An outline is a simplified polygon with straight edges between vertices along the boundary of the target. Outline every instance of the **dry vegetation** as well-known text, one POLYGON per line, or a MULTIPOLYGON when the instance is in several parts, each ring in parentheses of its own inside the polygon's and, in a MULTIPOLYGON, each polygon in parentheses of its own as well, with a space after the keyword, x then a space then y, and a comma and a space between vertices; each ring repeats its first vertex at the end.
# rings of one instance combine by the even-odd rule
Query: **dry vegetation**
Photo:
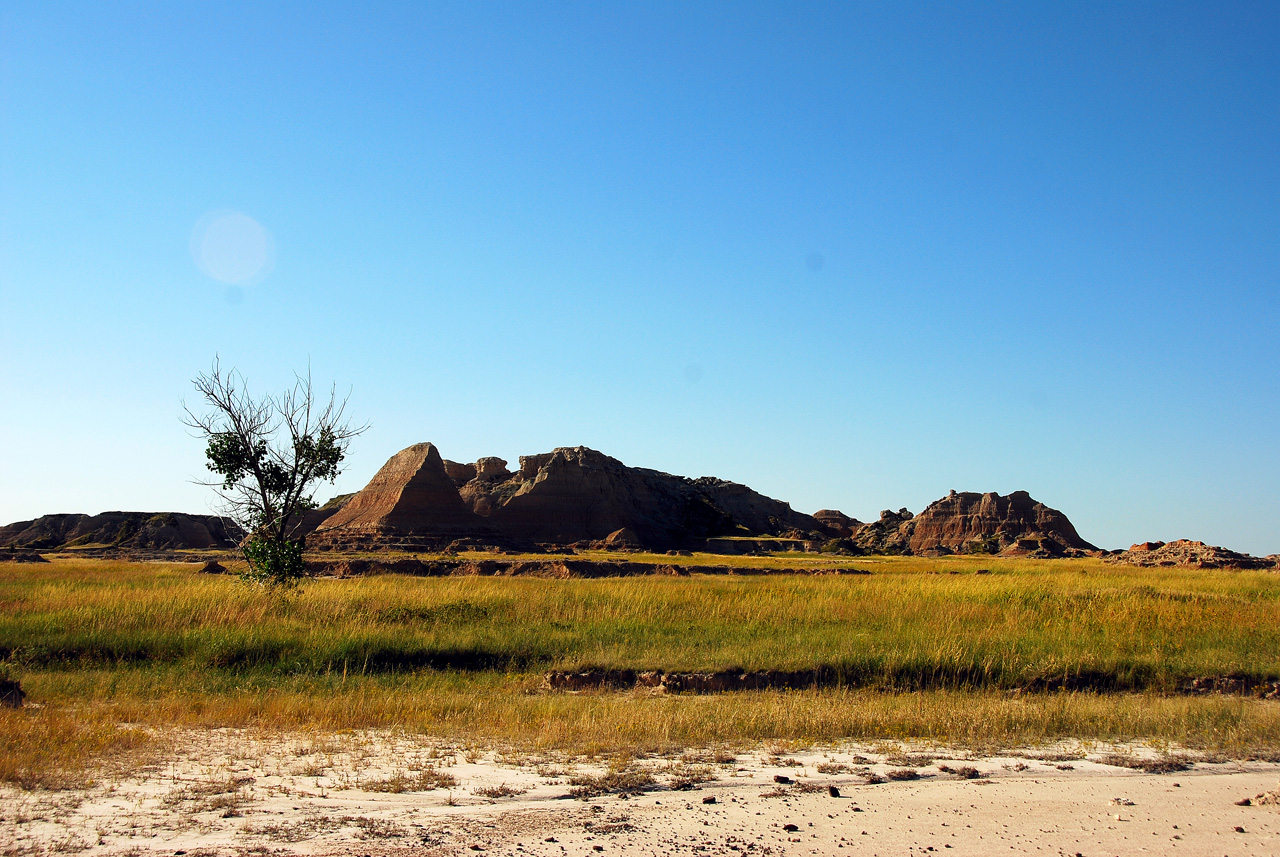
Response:
MULTIPOLYGON (((235 726, 329 730, 394 726, 454 739, 601 752, 650 750, 784 739, 921 738, 979 747, 1033 744, 1068 737, 1120 740, 1149 738, 1238 754, 1273 754, 1280 745, 1280 703, 1247 698, 1178 696, 1169 693, 1189 677, 1229 674, 1264 680, 1280 678, 1280 576, 1259 572, 1126 569, 1091 560, 1040 562, 977 558, 873 558, 843 561, 872 575, 732 575, 574 580, 471 577, 421 578, 394 576, 312 581, 296 597, 272 599, 227 577, 196 575, 191 565, 62 560, 46 565, 0 564, 0 653, 38 707, 0 712, 0 779, 29 786, 69 785, 99 763, 136 758, 150 743, 145 726, 235 726), (825 689, 666 697, 633 692, 546 693, 540 689, 543 670, 595 667, 674 670, 803 669, 825 667, 840 683, 825 689), (1126 693, 1008 693, 1012 689, 1062 675, 1090 676, 1096 686, 1126 693)), ((809 557, 735 558, 694 556, 680 562, 766 568, 831 567, 831 561, 809 557)), ((430 787, 405 777, 404 788, 430 787)))

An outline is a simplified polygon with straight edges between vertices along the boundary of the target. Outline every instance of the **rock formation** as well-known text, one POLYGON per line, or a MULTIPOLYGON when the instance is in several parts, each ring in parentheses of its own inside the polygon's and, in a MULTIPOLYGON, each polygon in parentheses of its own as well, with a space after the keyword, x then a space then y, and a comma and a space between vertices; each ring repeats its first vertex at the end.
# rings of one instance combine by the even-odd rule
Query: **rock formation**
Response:
POLYGON ((921 554, 930 551, 960 553, 1027 553, 1044 552, 1050 555, 1064 555, 1070 552, 1098 551, 1096 547, 1082 539, 1065 515, 1035 500, 1025 491, 1016 491, 1006 496, 991 493, 951 492, 947 496, 933 503, 917 516, 908 544, 912 553, 921 554))
POLYGON ((703 546, 707 538, 729 535, 759 535, 824 534, 824 526, 813 518, 739 484, 712 478, 691 479, 628 465, 586 447, 559 448, 549 453, 521 457, 519 470, 511 474, 504 459, 483 458, 471 465, 445 461, 431 444, 418 444, 395 455, 363 490, 317 528, 314 539, 332 546, 356 543, 428 544, 460 539, 517 545, 601 543, 613 547, 665 549, 703 546))
POLYGON ((734 530, 733 519, 684 479, 652 470, 628 467, 610 457, 583 447, 558 449, 547 455, 521 457, 520 483, 510 497, 495 507, 488 517, 507 534, 534 542, 569 543, 599 540, 620 529, 630 529, 643 545, 659 548, 680 546, 691 540, 734 530))
POLYGON ((883 510, 876 522, 861 523, 838 512, 825 510, 814 515, 836 538, 826 549, 849 554, 947 555, 957 553, 983 553, 1044 558, 1081 555, 1098 549, 1081 538, 1065 515, 1036 501, 1025 492, 1018 491, 1006 496, 990 493, 958 493, 953 491, 917 515, 904 508, 897 511, 883 510))
POLYGON ((435 446, 429 443, 420 443, 401 451, 388 460, 364 489, 354 495, 335 513, 320 524, 314 534, 314 541, 341 541, 372 544, 387 541, 468 537, 483 534, 486 530, 481 519, 464 503, 435 446))
POLYGON ((1133 545, 1129 550, 1112 553, 1106 557, 1107 561, 1145 567, 1184 567, 1214 569, 1218 568, 1237 569, 1260 569, 1277 568, 1278 564, 1274 557, 1259 558, 1220 547, 1211 546, 1199 541, 1177 540, 1170 542, 1146 542, 1133 545))
POLYGON ((47 515, 34 520, 17 522, 0 528, 0 545, 47 551, 67 548, 105 546, 119 548, 153 550, 178 549, 224 549, 234 547, 242 536, 240 529, 227 519, 210 515, 195 515, 180 513, 106 512, 98 515, 74 514, 47 515))
POLYGON ((853 536, 857 529, 861 527, 862 523, 856 519, 852 518, 837 510, 827 510, 823 509, 814 513, 812 517, 820 522, 832 536, 847 538, 853 536))
POLYGON ((881 510, 879 520, 856 527, 852 540, 855 553, 890 554, 899 554, 910 553, 910 539, 915 527, 914 515, 904 507, 896 512, 889 510, 881 510))

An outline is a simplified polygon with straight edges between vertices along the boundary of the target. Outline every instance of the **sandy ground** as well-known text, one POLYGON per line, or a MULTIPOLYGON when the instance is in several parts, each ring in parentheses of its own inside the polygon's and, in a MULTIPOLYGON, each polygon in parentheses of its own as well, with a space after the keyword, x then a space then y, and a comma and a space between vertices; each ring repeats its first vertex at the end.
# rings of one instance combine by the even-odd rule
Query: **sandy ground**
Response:
POLYGON ((86 790, 29 792, 0 787, 0 854, 13 855, 64 853, 210 857, 223 854, 333 855, 452 854, 570 855, 619 854, 751 855, 1082 854, 1280 855, 1280 805, 1237 805, 1237 801, 1277 789, 1280 763, 1197 760, 1187 769, 1158 775, 1123 766, 1120 759, 1152 759, 1160 755, 1144 747, 1063 746, 982 758, 926 745, 874 744, 794 749, 778 746, 733 753, 715 749, 633 760, 590 760, 445 745, 423 737, 381 733, 325 735, 206 731, 173 733, 171 761, 130 775, 105 776, 86 790))

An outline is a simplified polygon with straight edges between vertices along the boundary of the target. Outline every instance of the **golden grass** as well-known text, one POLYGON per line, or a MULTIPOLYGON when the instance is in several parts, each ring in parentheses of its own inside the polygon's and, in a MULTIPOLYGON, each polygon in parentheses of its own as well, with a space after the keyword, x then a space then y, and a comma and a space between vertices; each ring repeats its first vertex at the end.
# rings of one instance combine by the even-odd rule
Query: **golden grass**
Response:
MULTIPOLYGON (((576 580, 379 577, 310 581, 296 597, 271 598, 230 578, 196 575, 190 565, 73 559, 42 565, 0 564, 0 648, 37 708, 0 712, 0 780, 31 787, 72 785, 106 766, 144 758, 150 733, 174 726, 298 730, 403 729, 453 741, 604 753, 636 753, 753 742, 926 739, 976 749, 1040 744, 1070 738, 1104 741, 1152 740, 1236 755, 1274 755, 1280 746, 1280 702, 1250 699, 1161 695, 1183 677, 1229 673, 1280 677, 1280 577, 1266 573, 1131 569, 1090 560, 1046 562, 967 558, 875 558, 854 560, 872 576, 743 575, 576 580), (665 670, 809 668, 817 664, 845 669, 850 687, 700 696, 651 696, 640 692, 550 693, 540 690, 543 669, 591 666, 665 670), (1140 693, 1009 694, 1007 690, 1033 677, 1093 672, 1140 693)), ((699 556, 681 562, 815 565, 830 561, 810 557, 734 558, 699 556)))
MULTIPOLYGON (((312 581, 295 598, 271 598, 230 578, 195 575, 187 565, 62 561, 46 566, 0 565, 0 654, 25 667, 182 664, 189 670, 258 670, 276 674, 462 669, 530 670, 596 667, 677 671, 829 669, 848 684, 882 687, 1012 688, 1045 677, 1085 674, 1114 689, 1172 689, 1185 678, 1223 674, 1280 679, 1280 577, 1273 573, 1135 569, 1088 560, 1043 562, 961 557, 944 559, 882 558, 858 560, 871 576, 808 575, 653 577, 563 580, 474 577, 419 578, 388 575, 357 579, 312 581)), ((774 561, 770 558, 712 558, 718 561, 774 561)))
POLYGON ((746 692, 733 694, 657 696, 639 692, 541 693, 539 676, 438 674, 360 677, 320 682, 302 677, 264 685, 251 680, 204 685, 177 672, 129 671, 42 672, 28 676, 31 692, 53 709, 100 713, 114 722, 151 726, 234 727, 336 731, 373 728, 401 728, 458 741, 481 740, 543 748, 589 746, 617 750, 667 750, 681 746, 787 739, 822 742, 843 739, 929 739, 972 746, 1009 746, 1079 737, 1107 740, 1158 738, 1191 746, 1253 752, 1280 745, 1280 703, 1249 698, 1077 693, 1011 695, 997 692, 937 691, 892 694, 852 689, 746 692))
POLYGON ((82 787, 90 783, 92 776, 112 767, 131 768, 150 758, 156 747, 156 741, 144 731, 135 727, 122 727, 101 711, 87 714, 72 707, 46 707, 36 710, 0 709, 0 782, 12 783, 28 789, 61 789, 82 787))

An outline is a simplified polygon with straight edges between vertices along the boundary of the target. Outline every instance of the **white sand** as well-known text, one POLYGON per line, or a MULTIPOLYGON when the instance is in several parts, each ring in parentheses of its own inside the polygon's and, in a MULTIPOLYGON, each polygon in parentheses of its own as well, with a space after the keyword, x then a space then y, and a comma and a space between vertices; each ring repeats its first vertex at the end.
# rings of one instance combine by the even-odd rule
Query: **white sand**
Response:
MULTIPOLYGON (((585 761, 443 745, 425 738, 383 732, 330 736, 215 731, 175 733, 172 762, 76 791, 30 792, 0 787, 0 854, 13 855, 58 853, 162 855, 267 854, 347 855, 430 854, 795 854, 1086 854, 1280 855, 1280 806, 1238 806, 1235 801, 1277 788, 1280 763, 1196 761, 1190 770, 1152 775, 1098 761, 1117 747, 1062 747, 981 759, 924 745, 846 745, 786 752, 777 747, 740 753, 732 763, 709 752, 636 760, 631 768, 649 772, 656 782, 642 794, 571 798, 569 778, 603 773, 608 760, 585 761), (425 769, 457 778, 454 787, 398 793, 373 788, 378 782, 414 776, 425 769), (896 770, 917 770, 921 779, 867 784, 868 776, 896 770), (710 778, 689 790, 671 790, 675 778, 710 778), (981 779, 943 772, 938 766, 977 768, 981 779), (519 793, 495 797, 477 793, 501 787, 519 793), (905 751, 925 758, 891 760, 905 751)), ((1127 747, 1124 754, 1154 757, 1150 749, 1127 747)))

